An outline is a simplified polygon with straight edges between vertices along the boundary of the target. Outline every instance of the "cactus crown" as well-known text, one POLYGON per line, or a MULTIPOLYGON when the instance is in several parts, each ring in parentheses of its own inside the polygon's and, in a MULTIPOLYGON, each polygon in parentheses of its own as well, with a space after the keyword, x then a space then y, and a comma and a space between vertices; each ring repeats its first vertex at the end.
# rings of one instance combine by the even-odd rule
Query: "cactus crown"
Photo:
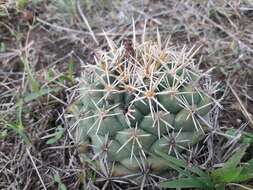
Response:
POLYGON ((114 165, 114 175, 126 175, 140 170, 140 160, 152 170, 160 174, 166 167, 162 162, 156 161, 149 154, 160 151, 180 157, 182 152, 189 150, 189 147, 197 143, 202 139, 205 130, 205 126, 209 124, 205 119, 214 102, 213 98, 211 97, 214 90, 210 91, 211 84, 194 63, 193 57, 196 51, 193 48, 188 51, 184 48, 180 51, 170 47, 161 48, 160 40, 156 43, 147 41, 140 44, 128 41, 123 43, 118 47, 111 40, 107 39, 110 49, 100 54, 96 59, 96 65, 85 65, 85 75, 81 78, 80 89, 80 97, 75 107, 74 112, 76 120, 74 125, 76 130, 75 137, 84 144, 87 144, 92 150, 85 153, 94 160, 101 159, 105 159, 114 165))

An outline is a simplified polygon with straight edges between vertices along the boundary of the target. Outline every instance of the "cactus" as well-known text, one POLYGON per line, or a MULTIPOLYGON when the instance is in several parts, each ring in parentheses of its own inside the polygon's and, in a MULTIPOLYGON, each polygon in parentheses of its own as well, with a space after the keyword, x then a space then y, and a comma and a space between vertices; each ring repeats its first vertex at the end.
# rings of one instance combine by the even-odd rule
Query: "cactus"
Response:
POLYGON ((207 123, 206 118, 215 102, 210 91, 208 89, 209 84, 206 80, 202 71, 198 69, 194 62, 193 55, 196 53, 192 49, 188 51, 184 48, 180 51, 168 47, 162 48, 160 43, 149 42, 145 42, 138 44, 134 41, 132 45, 128 42, 118 46, 108 39, 110 50, 101 53, 96 58, 96 65, 85 65, 85 75, 80 79, 79 100, 71 107, 75 117, 73 125, 75 129, 74 135, 80 146, 80 153, 84 159, 89 158, 95 162, 98 169, 101 167, 101 159, 106 161, 113 166, 112 176, 118 176, 129 175, 140 171, 142 164, 156 174, 162 174, 167 168, 165 161, 160 161, 153 158, 157 151, 164 152, 178 157, 185 152, 189 151, 189 147, 193 146, 198 143, 203 139, 207 123))

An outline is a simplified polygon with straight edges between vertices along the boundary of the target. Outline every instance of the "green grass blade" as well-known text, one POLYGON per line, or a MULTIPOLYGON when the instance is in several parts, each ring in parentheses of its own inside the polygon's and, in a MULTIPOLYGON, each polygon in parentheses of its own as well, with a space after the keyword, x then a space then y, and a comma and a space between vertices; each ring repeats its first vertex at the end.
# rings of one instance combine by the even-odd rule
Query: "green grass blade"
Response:
POLYGON ((253 179, 253 159, 252 159, 245 164, 244 165, 242 170, 240 174, 233 182, 243 182, 248 180, 253 179))
MULTIPOLYGON (((242 133, 241 140, 243 144, 252 144, 253 142, 253 134, 248 132, 243 131, 242 133)), ((231 128, 225 133, 231 136, 235 136, 236 132, 236 129, 231 128)))
POLYGON ((194 177, 190 178, 181 178, 176 180, 168 181, 167 181, 160 183, 160 186, 166 188, 199 188, 205 190, 209 190, 213 189, 213 185, 209 186, 204 183, 207 179, 205 178, 201 178, 194 177))
POLYGON ((25 71, 27 72, 29 81, 31 85, 32 91, 34 92, 38 92, 40 87, 39 83, 37 82, 33 74, 31 69, 30 68, 29 64, 26 58, 22 57, 21 56, 21 60, 24 65, 25 71))
POLYGON ((56 87, 58 88, 48 88, 40 89, 39 91, 33 92, 29 94, 27 94, 24 98, 24 102, 27 103, 31 101, 35 100, 40 97, 54 92, 55 93, 60 91, 61 90, 63 89, 60 87, 56 87))
POLYGON ((192 166, 191 167, 183 160, 178 159, 174 157, 158 151, 155 152, 164 159, 168 161, 168 165, 170 162, 170 165, 179 167, 185 170, 192 172, 194 174, 196 174, 200 176, 201 177, 207 177, 206 173, 204 172, 200 169, 198 167, 192 166))
POLYGON ((244 146, 237 151, 239 152, 237 152, 224 164, 223 168, 229 168, 236 167, 240 162, 240 161, 245 154, 246 151, 248 147, 248 145, 246 145, 244 146))
POLYGON ((219 168, 221 169, 214 170, 211 174, 212 179, 217 183, 227 183, 232 182, 237 179, 240 174, 242 170, 242 168, 231 168, 228 170, 224 170, 223 168, 219 168))
POLYGON ((241 167, 237 167, 237 166, 244 155, 248 146, 244 146, 237 152, 225 163, 224 163, 223 167, 215 170, 211 172, 211 176, 216 183, 222 183, 233 182, 239 176, 242 171, 243 168, 241 167))

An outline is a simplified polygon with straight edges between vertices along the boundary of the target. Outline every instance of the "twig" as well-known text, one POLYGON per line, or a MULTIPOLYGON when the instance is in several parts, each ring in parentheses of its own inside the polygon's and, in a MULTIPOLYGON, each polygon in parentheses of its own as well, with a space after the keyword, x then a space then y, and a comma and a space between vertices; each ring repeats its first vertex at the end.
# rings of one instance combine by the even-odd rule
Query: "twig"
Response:
MULTIPOLYGON (((253 53, 253 49, 245 43, 241 41, 241 40, 237 38, 235 34, 229 31, 224 27, 222 25, 218 24, 209 18, 205 15, 201 15, 198 11, 195 11, 197 15, 201 17, 215 27, 219 28, 220 30, 224 32, 234 40, 240 44, 248 50, 249 52, 253 53)), ((194 7, 193 9, 195 10, 194 7)))
POLYGON ((90 34, 89 32, 85 32, 80 30, 73 29, 61 26, 54 24, 52 24, 37 17, 36 20, 41 23, 45 25, 49 26, 56 29, 60 31, 70 32, 79 34, 83 34, 85 35, 90 34))
POLYGON ((241 188, 241 189, 252 190, 252 188, 239 184, 234 183, 230 183, 226 185, 229 186, 237 186, 241 188))
POLYGON ((28 154, 29 158, 30 158, 33 165, 40 180, 44 190, 48 190, 47 189, 45 185, 39 172, 33 159, 31 153, 30 155, 30 151, 29 148, 26 148, 26 150, 28 154))
POLYGON ((154 18, 152 18, 154 17, 147 14, 143 11, 138 9, 133 6, 131 6, 133 10, 142 15, 145 16, 145 20, 148 19, 152 20, 154 22, 159 25, 163 25, 162 24, 158 19, 154 18))
POLYGON ((83 13, 80 6, 80 0, 78 0, 77 3, 77 7, 82 19, 85 23, 88 28, 89 31, 91 36, 92 36, 93 40, 95 41, 98 46, 99 44, 99 43, 95 36, 95 35, 90 26, 87 19, 83 13))
POLYGON ((253 129, 253 122, 252 117, 248 112, 244 105, 243 104, 241 100, 235 91, 229 83, 228 81, 227 84, 229 88, 230 88, 233 94, 236 98, 239 103, 242 110, 243 115, 249 120, 250 127, 252 127, 253 129))

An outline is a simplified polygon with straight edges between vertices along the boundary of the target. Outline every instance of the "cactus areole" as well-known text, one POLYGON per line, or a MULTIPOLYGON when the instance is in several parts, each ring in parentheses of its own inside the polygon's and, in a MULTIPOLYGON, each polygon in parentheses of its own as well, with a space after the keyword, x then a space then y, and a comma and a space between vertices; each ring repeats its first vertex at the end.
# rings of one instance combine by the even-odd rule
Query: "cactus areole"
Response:
POLYGON ((165 163, 161 160, 154 159, 153 155, 160 151, 178 157, 185 153, 202 139, 205 131, 206 119, 214 103, 212 95, 208 90, 209 87, 208 76, 199 69, 194 62, 193 56, 195 53, 194 48, 187 51, 185 47, 178 51, 174 48, 168 47, 161 48, 161 43, 145 42, 139 44, 135 42, 131 43, 127 46, 123 43, 117 47, 113 42, 108 40, 110 50, 102 52, 95 59, 97 64, 93 65, 86 65, 84 69, 84 74, 80 79, 79 98, 75 104, 71 107, 74 118, 73 126, 74 136, 76 140, 80 145, 80 154, 83 160, 89 159, 94 161, 97 168, 101 168, 101 163, 105 161, 113 167, 113 176, 120 176, 132 174, 140 171, 143 165, 156 174, 162 173, 167 167, 165 163))

